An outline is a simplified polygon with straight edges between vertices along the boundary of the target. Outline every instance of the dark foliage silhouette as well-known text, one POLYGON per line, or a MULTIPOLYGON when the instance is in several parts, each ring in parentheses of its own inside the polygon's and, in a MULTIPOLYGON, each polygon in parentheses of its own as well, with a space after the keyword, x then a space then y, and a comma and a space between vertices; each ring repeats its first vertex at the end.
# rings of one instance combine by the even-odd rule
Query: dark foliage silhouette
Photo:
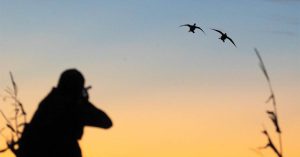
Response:
MULTIPOLYGON (((91 126, 103 128, 109 128, 112 126, 112 122, 106 113, 94 106, 89 100, 88 92, 87 91, 90 87, 85 88, 84 85, 85 80, 82 74, 77 69, 70 69, 63 72, 59 80, 57 87, 52 89, 52 90, 40 104, 32 119, 29 124, 24 124, 25 126, 23 132, 17 133, 17 140, 13 140, 8 143, 8 148, 1 150, 3 152, 9 149, 18 157, 81 157, 81 150, 78 141, 82 137, 84 126, 91 126)), ((17 132, 16 127, 12 126, 8 121, 7 127, 11 129, 13 132, 17 132)), ((15 87, 14 85, 14 91, 17 91, 15 87)), ((13 84, 15 84, 13 80, 13 84)))
POLYGON ((266 112, 275 127, 275 130, 278 135, 279 146, 280 148, 279 150, 275 145, 268 132, 267 129, 263 128, 265 129, 261 132, 267 137, 268 141, 268 142, 264 147, 260 147, 260 149, 262 149, 271 148, 278 157, 283 157, 282 140, 282 135, 281 137, 282 132, 279 126, 278 118, 277 105, 275 96, 271 82, 269 75, 263 61, 261 56, 260 55, 259 51, 255 48, 255 52, 259 60, 259 65, 267 80, 270 92, 270 95, 266 102, 267 103, 269 103, 271 100, 273 105, 273 109, 272 111, 268 110, 266 112))
POLYGON ((14 110, 14 114, 13 116, 9 118, 1 109, 0 111, 1 115, 4 119, 6 123, 6 127, 1 128, 0 132, 1 136, 5 138, 6 140, 6 148, 0 150, 0 154, 8 150, 10 150, 15 154, 17 154, 17 150, 16 147, 21 136, 22 132, 23 129, 27 122, 26 119, 26 113, 22 103, 21 102, 18 98, 18 88, 13 76, 11 72, 10 73, 10 77, 12 85, 12 88, 8 87, 5 89, 6 95, 7 96, 2 96, 3 101, 9 101, 12 106, 13 106, 14 110), (4 134, 2 134, 7 128, 10 132, 10 136, 9 138, 4 136, 4 134))

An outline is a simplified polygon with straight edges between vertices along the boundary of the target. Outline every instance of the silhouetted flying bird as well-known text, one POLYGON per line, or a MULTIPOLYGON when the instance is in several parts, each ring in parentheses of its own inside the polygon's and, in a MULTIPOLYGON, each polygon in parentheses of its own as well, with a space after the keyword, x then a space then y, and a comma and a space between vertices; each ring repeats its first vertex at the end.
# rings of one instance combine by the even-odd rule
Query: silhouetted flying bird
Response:
POLYGON ((189 28, 189 32, 195 33, 195 29, 200 29, 205 35, 205 31, 204 33, 203 29, 199 28, 201 27, 196 26, 196 23, 192 24, 194 25, 186 24, 180 26, 180 27, 184 26, 188 26, 189 28))
POLYGON ((220 31, 221 30, 211 29, 218 32, 222 35, 221 36, 219 39, 223 41, 224 43, 226 38, 227 39, 228 39, 232 42, 235 47, 236 47, 235 43, 234 42, 231 38, 227 36, 227 34, 220 31))

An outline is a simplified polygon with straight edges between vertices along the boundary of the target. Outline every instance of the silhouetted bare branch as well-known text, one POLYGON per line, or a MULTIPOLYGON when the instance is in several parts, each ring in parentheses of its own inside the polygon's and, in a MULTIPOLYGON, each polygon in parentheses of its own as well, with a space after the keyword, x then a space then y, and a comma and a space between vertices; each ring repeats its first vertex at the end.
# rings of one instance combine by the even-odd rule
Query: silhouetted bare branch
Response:
POLYGON ((18 88, 13 76, 13 75, 10 71, 10 77, 12 84, 12 88, 7 87, 4 91, 9 95, 2 98, 5 102, 7 99, 11 99, 13 101, 12 105, 14 106, 14 117, 13 117, 9 119, 7 117, 1 109, 0 112, 2 116, 5 119, 6 123, 6 129, 7 127, 10 131, 11 135, 11 139, 6 138, 2 133, 3 129, 1 129, 1 136, 2 136, 6 139, 7 147, 8 148, 2 149, 1 149, 0 153, 4 152, 9 149, 10 150, 15 154, 16 154, 16 150, 17 151, 15 147, 17 145, 22 133, 22 129, 21 127, 25 126, 27 122, 26 119, 26 113, 22 103, 19 100, 17 96, 18 92, 18 88), (23 118, 24 121, 20 123, 19 120, 22 116, 24 119, 23 118), (11 122, 12 120, 14 123, 14 124, 11 122))
POLYGON ((275 147, 266 129, 262 132, 268 137, 269 143, 263 148, 267 148, 269 147, 279 156, 277 157, 281 157, 283 156, 282 143, 281 130, 279 126, 277 110, 277 106, 275 97, 269 75, 266 68, 261 56, 259 53, 259 51, 255 48, 254 50, 259 60, 259 65, 265 76, 267 80, 269 87, 270 91, 270 95, 266 101, 266 103, 269 103, 272 99, 274 111, 266 111, 266 112, 273 123, 278 134, 280 149, 280 151, 275 147))
POLYGON ((267 142, 266 146, 260 148, 262 149, 265 149, 269 147, 276 153, 278 157, 282 157, 281 153, 280 153, 273 143, 267 131, 268 130, 263 130, 263 132, 261 133, 265 134, 268 139, 268 144, 267 142))
POLYGON ((277 116, 273 111, 266 111, 269 116, 269 117, 272 121, 275 127, 276 127, 276 131, 277 133, 281 133, 281 131, 279 127, 277 116))

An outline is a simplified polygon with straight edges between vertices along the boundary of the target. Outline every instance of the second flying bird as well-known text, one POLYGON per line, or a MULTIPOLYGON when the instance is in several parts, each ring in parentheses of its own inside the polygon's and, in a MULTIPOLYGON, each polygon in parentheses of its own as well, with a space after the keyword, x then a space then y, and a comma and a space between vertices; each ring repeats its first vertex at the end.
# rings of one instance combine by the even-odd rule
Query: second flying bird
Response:
POLYGON ((189 27, 189 32, 195 33, 195 30, 198 29, 200 29, 204 34, 206 33, 202 30, 204 29, 201 29, 198 25, 197 27, 195 22, 193 25, 187 24, 182 25, 179 27, 185 26, 189 27))

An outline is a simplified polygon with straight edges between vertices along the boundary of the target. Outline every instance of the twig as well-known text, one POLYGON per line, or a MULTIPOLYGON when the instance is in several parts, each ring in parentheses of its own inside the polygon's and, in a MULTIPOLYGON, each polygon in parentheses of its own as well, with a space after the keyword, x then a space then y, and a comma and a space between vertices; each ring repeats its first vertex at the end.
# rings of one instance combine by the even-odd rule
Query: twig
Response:
POLYGON ((18 92, 17 86, 14 80, 14 78, 12 74, 12 72, 9 72, 11 80, 13 87, 14 91, 14 95, 17 96, 18 92))
POLYGON ((1 109, 0 112, 3 118, 6 120, 7 124, 8 125, 12 126, 11 122, 9 121, 7 117, 3 112, 1 109))
POLYGON ((277 149, 273 143, 273 142, 270 137, 267 131, 268 130, 264 130, 262 133, 266 135, 268 139, 268 144, 267 142, 266 146, 260 148, 260 149, 264 149, 269 147, 276 153, 278 157, 282 157, 282 155, 277 149))
POLYGON ((27 122, 26 119, 26 113, 22 103, 19 100, 17 96, 18 92, 18 88, 13 76, 13 75, 10 71, 10 77, 12 84, 13 89, 9 88, 9 87, 4 90, 8 95, 9 96, 4 97, 3 96, 4 102, 7 97, 13 101, 14 111, 14 116, 10 121, 4 113, 0 110, 1 115, 3 116, 6 121, 6 129, 7 127, 10 131, 11 135, 11 139, 6 138, 2 133, 2 128, 1 131, 1 136, 2 136, 6 139, 7 147, 7 148, 0 150, 0 154, 8 149, 9 149, 15 154, 17 154, 17 151, 15 147, 18 143, 21 136, 22 132, 20 127, 25 126, 27 122), (24 118, 24 122, 20 123, 20 116, 23 116, 24 118), (15 121, 13 125, 11 121, 15 121))
POLYGON ((272 100, 273 107, 274 111, 266 111, 266 112, 269 116, 269 117, 273 123, 276 129, 277 135, 278 133, 278 137, 280 148, 280 153, 273 144, 269 136, 269 135, 265 129, 263 133, 268 137, 269 141, 269 143, 270 145, 265 146, 267 147, 271 147, 278 156, 281 157, 283 156, 282 136, 282 132, 279 126, 278 114, 277 109, 277 105, 275 96, 271 82, 269 75, 263 61, 261 56, 260 56, 259 52, 255 47, 254 51, 255 51, 257 56, 259 59, 259 65, 265 76, 267 80, 270 92, 270 95, 266 102, 267 103, 271 101, 272 100))

